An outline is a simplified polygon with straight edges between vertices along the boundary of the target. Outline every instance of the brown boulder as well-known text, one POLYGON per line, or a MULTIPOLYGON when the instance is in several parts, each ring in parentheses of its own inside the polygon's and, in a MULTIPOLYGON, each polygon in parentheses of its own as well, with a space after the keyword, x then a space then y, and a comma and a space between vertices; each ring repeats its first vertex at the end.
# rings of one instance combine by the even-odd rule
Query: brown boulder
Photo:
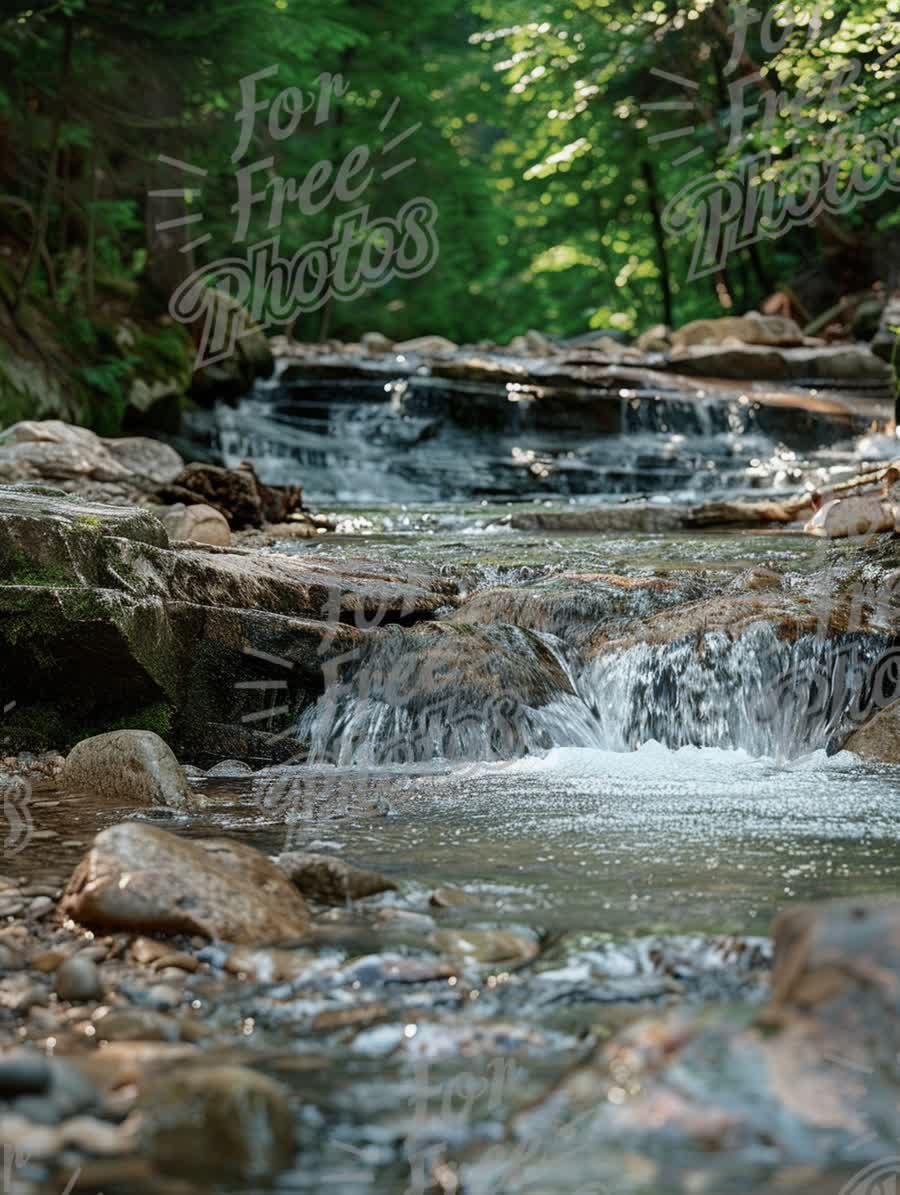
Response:
POLYGON ((186 840, 147 824, 124 822, 102 831, 72 876, 60 906, 62 914, 86 925, 135 931, 199 933, 207 937, 245 944, 273 943, 302 937, 310 925, 304 901, 282 871, 263 854, 239 843, 226 840, 186 840))

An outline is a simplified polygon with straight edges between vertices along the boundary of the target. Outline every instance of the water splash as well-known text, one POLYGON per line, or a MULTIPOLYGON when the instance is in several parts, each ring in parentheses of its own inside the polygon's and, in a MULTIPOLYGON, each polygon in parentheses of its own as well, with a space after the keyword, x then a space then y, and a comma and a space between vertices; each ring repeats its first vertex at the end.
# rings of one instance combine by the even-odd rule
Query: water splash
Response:
MULTIPOLYGON (((436 761, 506 761, 566 746, 627 753, 653 740, 672 750, 688 746, 744 751, 750 756, 789 760, 833 745, 845 723, 862 721, 876 674, 885 659, 885 641, 874 636, 827 639, 810 635, 789 643, 779 639, 771 625, 760 622, 735 641, 719 631, 665 645, 640 644, 584 663, 558 638, 509 626, 431 628, 431 634, 397 633, 380 639, 342 680, 331 687, 301 719, 297 736, 308 745, 310 763, 380 767, 436 761)), ((888 687, 897 688, 896 674, 888 687)))

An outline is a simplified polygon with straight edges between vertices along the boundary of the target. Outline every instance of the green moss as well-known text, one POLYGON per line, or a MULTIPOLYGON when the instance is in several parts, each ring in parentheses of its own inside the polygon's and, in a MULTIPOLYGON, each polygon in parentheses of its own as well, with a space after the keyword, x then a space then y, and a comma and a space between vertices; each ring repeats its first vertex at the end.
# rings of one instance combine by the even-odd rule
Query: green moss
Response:
POLYGON ((66 585, 70 583, 65 573, 58 568, 41 566, 30 560, 23 551, 17 549, 4 553, 0 561, 0 585, 31 586, 53 586, 66 585))
MULTIPOLYGON (((109 730, 129 729, 153 731, 165 740, 171 733, 174 717, 174 707, 167 702, 159 701, 145 706, 120 720, 114 724, 102 729, 109 730)), ((103 733, 101 729, 96 733, 103 733)))

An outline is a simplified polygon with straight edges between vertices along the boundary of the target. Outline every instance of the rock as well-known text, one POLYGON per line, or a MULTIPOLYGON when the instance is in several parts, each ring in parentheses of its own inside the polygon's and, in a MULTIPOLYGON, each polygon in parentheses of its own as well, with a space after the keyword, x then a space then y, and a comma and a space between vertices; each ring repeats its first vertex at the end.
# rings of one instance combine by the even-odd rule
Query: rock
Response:
POLYGON ((559 352, 558 346, 549 338, 538 331, 531 329, 525 334, 525 342, 528 353, 540 356, 552 356, 559 352))
POLYGON ((164 509, 159 517, 172 541, 191 541, 227 547, 231 541, 231 534, 228 522, 224 515, 214 508, 204 504, 186 505, 179 503, 164 509))
POLYGON ((880 328, 880 321, 886 305, 884 298, 872 298, 864 300, 857 305, 853 314, 851 324, 851 332, 854 338, 861 341, 870 341, 877 336, 880 328))
POLYGON ((180 1026, 177 1019, 151 1009, 113 1008, 100 1018, 95 1015, 96 1037, 103 1041, 150 1041, 177 1042, 181 1040, 180 1026))
POLYGON ((595 532, 622 531, 655 532, 684 529, 685 513, 672 506, 667 506, 656 503, 634 502, 583 510, 537 511, 514 512, 509 523, 515 530, 554 530, 578 532, 595 532))
POLYGON ((253 774, 253 769, 249 765, 242 761, 238 760, 225 760, 216 764, 207 771, 206 775, 211 778, 216 777, 221 777, 236 778, 250 776, 253 774))
POLYGON ((386 891, 397 890, 397 885, 393 881, 379 874, 351 866, 342 859, 322 854, 299 852, 287 852, 278 857, 277 863, 306 898, 326 904, 340 905, 352 900, 358 900, 386 891))
POLYGON ((61 781, 64 788, 74 792, 89 792, 104 799, 132 801, 138 804, 162 805, 172 808, 188 808, 197 803, 174 754, 165 742, 153 731, 119 730, 83 740, 76 745, 66 759, 61 781))
POLYGON ((24 970, 26 964, 25 958, 21 953, 5 943, 0 943, 0 974, 24 970))
POLYGON ((282 871, 264 855, 248 847, 226 840, 186 840, 146 824, 125 822, 102 831, 70 880, 61 904, 62 914, 84 924, 135 931, 183 932, 242 944, 265 944, 302 938, 310 926, 304 901, 282 871))
POLYGON ((142 1087, 138 1106, 142 1114, 141 1145, 157 1171, 181 1180, 192 1178, 202 1182, 260 1182, 271 1178, 291 1164, 294 1153, 293 1118, 285 1089, 273 1080, 241 1066, 201 1066, 182 1068, 142 1087))
POLYGON ((381 333, 377 332, 367 332, 362 336, 361 341, 362 346, 365 352, 378 355, 393 351, 394 346, 392 341, 381 333))
POLYGON ((455 343, 441 336, 435 335, 429 335, 401 342, 395 342, 392 349, 396 353, 414 353, 424 355, 446 353, 456 351, 458 347, 455 343))
POLYGON ((882 312, 878 329, 871 344, 872 351, 880 358, 886 362, 891 362, 900 334, 900 292, 895 292, 889 299, 882 312))
POLYGON ((647 353, 654 352, 667 352, 671 346, 671 330, 665 324, 657 324, 646 330, 636 339, 635 346, 639 351, 647 353))
POLYGON ((435 948, 447 955, 484 964, 521 962, 536 956, 538 949, 537 939, 509 931, 489 929, 454 930, 437 930, 433 936, 435 948))
POLYGON ((184 468, 183 460, 176 451, 167 445, 146 437, 101 438, 89 430, 55 420, 40 422, 26 421, 15 424, 0 437, 0 481, 9 483, 37 479, 60 481, 89 481, 103 483, 123 483, 140 491, 148 491, 154 486, 172 481, 184 468))
POLYGON ((863 536, 895 530, 894 508, 879 495, 868 495, 831 500, 822 505, 805 525, 803 530, 808 534, 829 538, 841 538, 863 536))
POLYGON ((23 1095, 41 1094, 49 1089, 52 1076, 50 1061, 44 1055, 21 1051, 0 1056, 0 1099, 7 1099, 23 1095))
POLYGON ((55 979, 55 992, 61 1000, 78 1003, 102 1000, 104 991, 98 967, 92 960, 77 956, 63 962, 56 972, 55 979))
POLYGON ((169 483, 184 470, 184 461, 177 451, 163 442, 147 437, 123 437, 102 439, 103 447, 118 463, 127 469, 130 473, 157 485, 169 483))
POLYGON ((232 529, 263 526, 266 522, 277 523, 302 510, 302 490, 296 486, 275 487, 266 485, 259 480, 251 464, 244 462, 237 470, 202 464, 189 464, 170 484, 162 488, 160 493, 164 500, 190 505, 203 504, 213 507, 225 518, 232 529))
POLYGON ((482 902, 475 896, 462 889, 449 886, 440 886, 430 894, 429 902, 432 907, 440 909, 469 908, 479 907, 482 902))
POLYGON ((30 918, 39 919, 47 915, 54 908, 54 902, 50 897, 44 896, 37 896, 29 903, 27 911, 30 918))
POLYGON ((784 317, 751 312, 743 317, 726 317, 715 319, 693 321, 674 332, 671 338, 673 348, 677 350, 695 345, 720 345, 727 340, 736 340, 748 344, 787 347, 804 345, 804 335, 802 329, 792 320, 784 317))
POLYGON ((865 724, 851 733, 843 743, 842 749, 859 755, 864 758, 880 762, 893 764, 900 763, 900 701, 895 701, 878 711, 865 724))
POLYGON ((669 360, 670 368, 678 373, 691 376, 745 380, 779 380, 799 382, 825 381, 852 384, 890 384, 890 369, 866 345, 835 345, 812 348, 792 348, 770 347, 754 344, 743 344, 735 347, 695 345, 675 349, 669 360))

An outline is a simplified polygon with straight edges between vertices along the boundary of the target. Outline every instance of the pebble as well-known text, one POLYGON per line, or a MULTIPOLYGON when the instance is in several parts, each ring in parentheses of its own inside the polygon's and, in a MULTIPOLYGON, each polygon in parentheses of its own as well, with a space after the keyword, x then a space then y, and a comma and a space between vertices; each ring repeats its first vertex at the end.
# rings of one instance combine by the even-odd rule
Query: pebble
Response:
POLYGON ((48 896, 42 895, 34 898, 28 907, 28 912, 31 917, 38 918, 43 918, 54 909, 54 901, 48 896))
POLYGON ((0 1099, 25 1094, 43 1093, 49 1086, 51 1079, 51 1067, 48 1059, 38 1054, 28 1053, 23 1051, 0 1057, 0 1099))
POLYGON ((60 999, 72 1002, 84 1002, 103 999, 103 987, 98 967, 91 959, 79 955, 65 961, 56 971, 55 990, 60 999))
POLYGON ((147 990, 146 997, 149 1004, 157 1008, 164 1009, 177 1007, 182 1001, 182 993, 169 984, 160 983, 152 986, 147 990))
POLYGON ((23 955, 6 944, 0 943, 0 973, 14 971, 20 971, 24 969, 25 965, 25 960, 23 955))

